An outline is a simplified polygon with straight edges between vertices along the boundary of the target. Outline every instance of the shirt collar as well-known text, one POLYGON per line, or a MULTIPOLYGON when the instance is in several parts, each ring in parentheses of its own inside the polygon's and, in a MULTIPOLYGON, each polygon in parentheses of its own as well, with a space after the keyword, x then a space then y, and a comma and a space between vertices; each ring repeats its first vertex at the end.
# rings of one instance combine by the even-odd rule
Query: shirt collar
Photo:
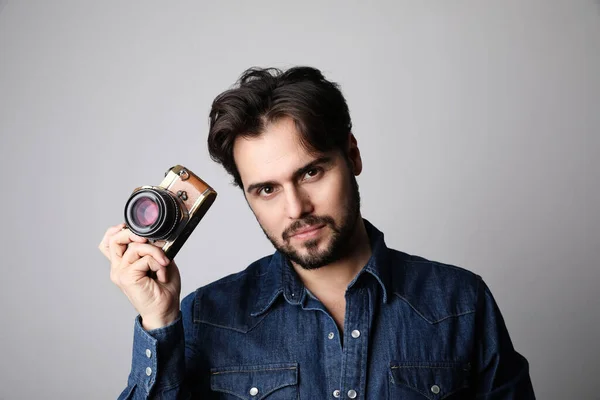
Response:
MULTIPOLYGON (((295 305, 300 304, 306 295, 306 291, 302 282, 286 257, 277 250, 271 257, 266 272, 258 283, 259 287, 257 300, 252 315, 257 316, 267 311, 281 294, 288 303, 295 305)), ((372 253, 368 262, 349 285, 349 288, 366 273, 371 274, 381 286, 383 303, 387 303, 391 285, 391 271, 389 263, 389 252, 384 240, 384 234, 367 220, 362 218, 369 238, 372 253)))

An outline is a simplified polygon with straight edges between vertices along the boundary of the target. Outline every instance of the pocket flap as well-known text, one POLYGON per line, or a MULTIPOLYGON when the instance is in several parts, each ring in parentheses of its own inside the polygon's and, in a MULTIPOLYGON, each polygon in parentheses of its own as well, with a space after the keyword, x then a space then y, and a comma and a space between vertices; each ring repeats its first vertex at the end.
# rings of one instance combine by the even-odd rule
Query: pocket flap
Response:
POLYGON ((297 385, 298 379, 298 363, 280 363, 276 364, 249 365, 230 367, 221 367, 211 369, 211 390, 219 392, 228 393, 245 400, 259 400, 264 398, 276 390, 289 386, 297 385))
POLYGON ((393 362, 391 365, 391 379, 394 384, 404 386, 418 392, 427 398, 433 400, 440 400, 455 393, 460 390, 469 386, 470 364, 457 362, 393 362))

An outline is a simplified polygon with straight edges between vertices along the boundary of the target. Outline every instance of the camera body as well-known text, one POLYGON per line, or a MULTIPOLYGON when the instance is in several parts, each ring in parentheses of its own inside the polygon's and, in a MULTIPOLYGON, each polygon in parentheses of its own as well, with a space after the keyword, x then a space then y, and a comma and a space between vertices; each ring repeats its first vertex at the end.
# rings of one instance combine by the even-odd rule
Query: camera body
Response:
POLYGON ((142 186, 134 189, 125 206, 125 226, 138 236, 146 237, 151 244, 161 248, 169 259, 173 259, 213 203, 217 195, 216 191, 196 175, 188 169, 180 165, 176 165, 167 171, 163 180, 158 186, 142 186))

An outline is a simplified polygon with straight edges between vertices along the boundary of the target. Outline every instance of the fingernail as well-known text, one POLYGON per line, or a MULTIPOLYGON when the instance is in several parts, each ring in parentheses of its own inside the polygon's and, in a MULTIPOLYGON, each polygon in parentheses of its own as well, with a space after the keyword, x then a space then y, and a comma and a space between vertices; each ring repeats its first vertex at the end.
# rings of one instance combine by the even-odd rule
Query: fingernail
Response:
POLYGON ((163 259, 163 263, 165 267, 166 266, 170 264, 170 260, 168 258, 164 257, 163 259))

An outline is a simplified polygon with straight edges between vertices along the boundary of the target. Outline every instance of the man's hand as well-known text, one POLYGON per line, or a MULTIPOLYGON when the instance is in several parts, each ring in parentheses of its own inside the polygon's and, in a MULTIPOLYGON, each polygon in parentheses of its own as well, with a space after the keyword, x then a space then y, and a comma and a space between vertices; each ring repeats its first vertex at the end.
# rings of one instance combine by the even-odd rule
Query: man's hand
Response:
POLYGON ((149 330, 165 326, 173 322, 179 316, 181 284, 179 271, 174 261, 168 260, 161 248, 148 243, 146 238, 135 235, 128 229, 124 229, 125 223, 108 228, 99 246, 100 251, 110 260, 111 266, 110 278, 125 294, 141 316, 144 329, 149 330))

